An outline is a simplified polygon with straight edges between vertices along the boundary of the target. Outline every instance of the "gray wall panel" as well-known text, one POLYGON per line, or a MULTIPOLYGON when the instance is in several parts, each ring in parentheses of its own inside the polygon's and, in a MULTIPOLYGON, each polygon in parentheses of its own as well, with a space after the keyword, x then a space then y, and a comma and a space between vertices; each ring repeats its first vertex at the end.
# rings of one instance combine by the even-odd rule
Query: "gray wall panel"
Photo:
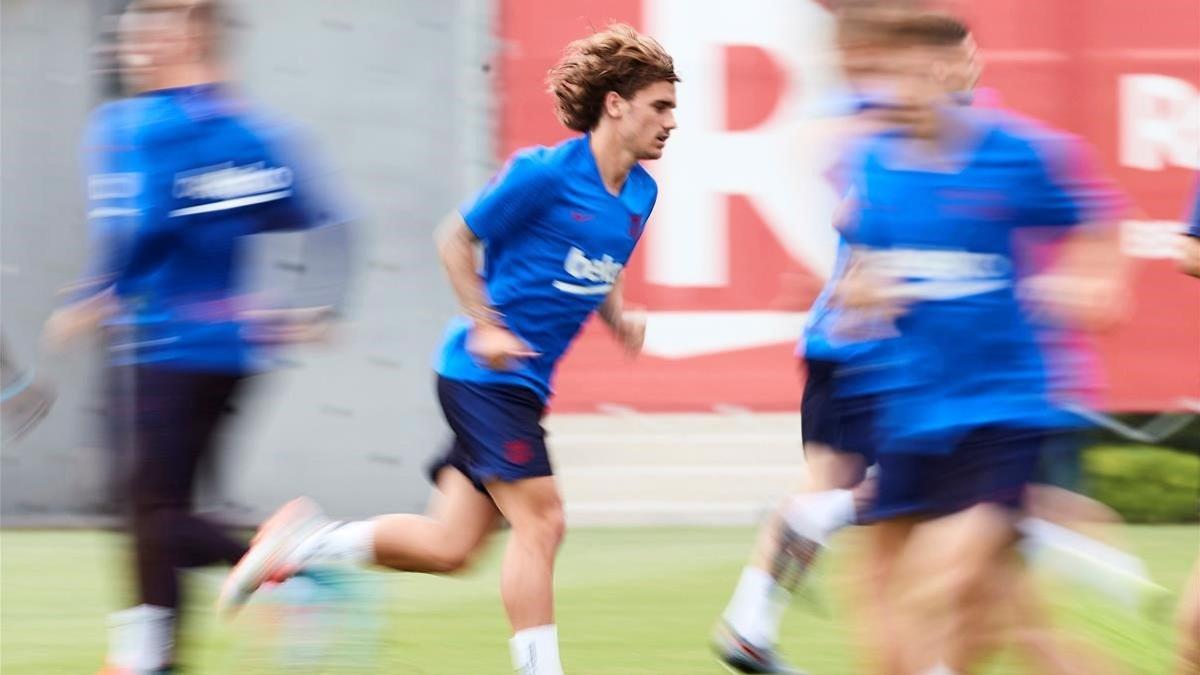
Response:
MULTIPOLYGON (((250 521, 285 499, 300 493, 314 495, 338 516, 422 508, 428 493, 422 465, 447 439, 434 396, 430 362, 454 302, 434 256, 431 233, 439 218, 485 178, 493 165, 490 141, 491 84, 482 65, 490 56, 491 3, 481 0, 434 2, 427 0, 244 0, 233 3, 236 19, 230 54, 238 79, 252 96, 308 125, 325 156, 339 170, 363 217, 357 232, 355 279, 351 315, 334 345, 290 353, 286 368, 257 382, 229 429, 222 486, 209 500, 250 521)), ((76 276, 87 253, 76 147, 86 114, 99 98, 88 55, 105 2, 3 0, 3 80, 0 95, 3 130, 3 320, 5 333, 26 363, 36 360, 37 331, 54 304, 53 291, 76 276)), ((102 501, 103 455, 99 448, 95 356, 82 351, 39 364, 56 382, 60 398, 42 426, 4 451, 0 510, 6 517, 93 513, 102 501)), ((286 257, 290 244, 275 242, 264 248, 267 259, 286 257)))

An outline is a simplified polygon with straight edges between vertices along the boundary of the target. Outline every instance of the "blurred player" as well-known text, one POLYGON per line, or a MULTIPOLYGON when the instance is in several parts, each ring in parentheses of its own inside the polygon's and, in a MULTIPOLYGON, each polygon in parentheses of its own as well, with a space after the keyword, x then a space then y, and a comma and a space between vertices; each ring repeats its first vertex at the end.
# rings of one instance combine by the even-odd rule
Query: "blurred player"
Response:
POLYGON ((1200 184, 1196 189, 1195 203, 1192 208, 1192 212, 1181 242, 1182 254, 1180 262, 1180 268, 1186 274, 1200 278, 1200 184))
POLYGON ((946 24, 935 16, 917 15, 894 26, 893 74, 884 112, 899 130, 879 135, 861 147, 851 185, 862 202, 858 217, 844 234, 854 249, 852 263, 835 299, 848 307, 870 307, 897 316, 894 347, 905 367, 876 375, 905 383, 884 393, 877 421, 879 476, 872 516, 883 521, 876 542, 897 561, 897 573, 885 591, 893 600, 896 653, 884 655, 889 668, 902 673, 965 673, 982 655, 970 639, 991 589, 987 582, 1006 568, 1021 504, 1043 443, 1064 420, 1051 401, 1046 369, 1032 321, 1017 298, 1015 231, 1028 227, 1090 226, 1072 231, 1072 260, 1040 278, 1046 312, 1065 322, 1091 326, 1104 321, 1120 281, 1094 262, 1114 259, 1113 194, 1071 166, 1082 158, 1074 140, 999 112, 946 104, 944 74, 952 71, 943 51, 946 24))
MULTIPOLYGON (((247 235, 343 223, 345 216, 324 193, 322 178, 296 157, 292 131, 261 114, 226 85, 220 59, 222 12, 216 3, 205 0, 137 0, 120 19, 120 48, 123 81, 137 95, 103 106, 94 113, 85 143, 90 227, 94 248, 80 299, 55 313, 47 323, 45 340, 59 346, 102 324, 123 326, 124 341, 112 344, 111 364, 128 367, 134 379, 129 406, 133 431, 132 466, 128 486, 139 605, 114 615, 106 674, 170 673, 175 667, 177 627, 182 608, 179 568, 237 562, 246 551, 246 543, 193 512, 193 490, 198 467, 213 460, 217 431, 248 376, 267 367, 268 346, 320 337, 325 307, 287 307, 247 293, 241 284, 249 271, 241 263, 247 235)), ((344 259, 344 246, 320 251, 323 259, 344 259)), ((345 284, 336 278, 330 286, 338 296, 345 284)))
POLYGON ((589 316, 597 311, 631 356, 641 351, 645 321, 623 311, 620 275, 654 206, 658 187, 639 162, 659 158, 675 125, 675 73, 672 59, 657 42, 620 24, 570 44, 547 78, 563 126, 582 134, 551 148, 539 147, 517 151, 502 172, 439 227, 438 248, 463 314, 451 322, 436 370, 439 401, 455 437, 451 449, 431 470, 439 492, 426 515, 386 515, 366 522, 328 522, 308 501, 294 500, 263 525, 256 544, 229 577, 220 600, 225 611, 236 609, 263 583, 324 560, 343 560, 412 572, 451 573, 463 567, 484 544, 502 516, 513 527, 502 565, 501 594, 513 633, 511 648, 514 669, 525 675, 561 674, 552 586, 554 560, 564 531, 563 511, 540 424, 555 366, 589 316), (485 251, 482 273, 476 267, 477 244, 485 251))
POLYGON ((40 380, 32 366, 19 366, 10 348, 6 337, 0 334, 0 419, 0 444, 6 447, 33 429, 46 415, 54 401, 53 391, 45 382, 40 380))
MULTIPOLYGON (((787 499, 763 526, 750 561, 717 628, 713 644, 723 662, 732 667, 750 673, 796 673, 774 653, 781 620, 793 592, 835 532, 855 522, 857 513, 869 502, 872 486, 863 482, 868 467, 875 463, 874 417, 879 393, 891 385, 869 374, 889 358, 885 341, 891 318, 862 310, 845 311, 830 300, 849 261, 850 248, 842 243, 832 276, 809 312, 810 318, 797 350, 807 373, 802 401, 802 429, 807 479, 802 491, 787 499)), ((847 154, 855 143, 885 128, 875 112, 877 87, 889 56, 886 38, 889 25, 912 12, 894 8, 866 7, 840 13, 837 25, 837 45, 850 90, 844 99, 845 110, 837 127, 838 156, 847 154)), ((942 63, 947 69, 941 80, 954 101, 967 105, 980 71, 973 37, 965 25, 947 16, 942 63)), ((856 219, 858 205, 853 193, 848 194, 838 216, 843 222, 856 219)), ((822 134, 829 138, 830 127, 822 124, 822 134)))
MULTIPOLYGON (((1177 614, 1178 638, 1176 675, 1200 675, 1200 557, 1198 557, 1184 592, 1177 614)), ((1183 272, 1194 277, 1200 278, 1200 183, 1195 190, 1195 199, 1182 243, 1183 253, 1180 263, 1183 272)))

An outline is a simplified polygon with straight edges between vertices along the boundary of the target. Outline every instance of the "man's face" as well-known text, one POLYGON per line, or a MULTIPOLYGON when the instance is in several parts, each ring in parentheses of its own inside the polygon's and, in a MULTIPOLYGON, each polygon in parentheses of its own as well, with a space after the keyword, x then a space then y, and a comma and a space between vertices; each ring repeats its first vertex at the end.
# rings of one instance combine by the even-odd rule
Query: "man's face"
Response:
POLYGON ((941 76, 947 93, 953 95, 970 92, 974 89, 981 75, 982 66, 978 53, 977 45, 973 37, 968 35, 959 45, 938 49, 940 56, 939 61, 944 64, 941 76))
POLYGON ((187 27, 186 11, 179 9, 167 9, 145 10, 135 5, 124 13, 119 21, 118 36, 118 58, 122 77, 128 87, 137 92, 151 86, 164 70, 184 61, 189 49, 188 42, 190 38, 187 27))
POLYGON ((888 50, 877 44, 867 43, 850 45, 841 52, 842 66, 849 86, 856 92, 863 95, 869 95, 873 90, 880 77, 884 75, 887 67, 888 50))
POLYGON ((941 61, 940 49, 925 47, 907 47, 890 50, 884 66, 879 69, 878 76, 872 83, 874 90, 872 97, 876 104, 870 111, 871 115, 887 124, 896 126, 916 135, 925 135, 935 120, 937 104, 945 97, 946 92, 942 77, 937 74, 937 64, 941 61))
POLYGON ((676 106, 675 83, 665 81, 658 81, 640 89, 630 99, 620 98, 615 105, 619 115, 616 120, 618 134, 626 148, 639 160, 660 159, 671 131, 677 127, 674 112, 676 106))

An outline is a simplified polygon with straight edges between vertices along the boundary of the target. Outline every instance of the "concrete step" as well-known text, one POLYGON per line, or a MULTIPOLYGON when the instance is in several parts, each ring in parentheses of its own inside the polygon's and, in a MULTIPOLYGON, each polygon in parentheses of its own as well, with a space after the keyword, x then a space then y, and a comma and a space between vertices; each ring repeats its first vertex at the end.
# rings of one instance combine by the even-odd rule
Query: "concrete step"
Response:
POLYGON ((683 431, 700 433, 775 432, 800 434, 800 417, 798 413, 681 413, 647 414, 632 412, 615 412, 608 414, 549 414, 544 421, 546 428, 552 433, 679 432, 683 431))
POLYGON ((675 501, 631 500, 624 501, 582 502, 568 501, 565 505, 567 522, 571 527, 680 526, 742 526, 762 522, 774 504, 758 500, 743 502, 716 503, 704 501, 675 501))
POLYGON ((551 417, 547 420, 548 442, 557 467, 623 465, 648 465, 777 464, 802 462, 799 418, 795 415, 636 415, 627 423, 610 415, 567 415, 551 417))
POLYGON ((802 465, 728 465, 656 467, 628 466, 564 468, 558 472, 560 488, 565 500, 582 502, 662 500, 673 501, 694 501, 701 500, 718 503, 764 500, 771 501, 791 492, 800 484, 804 473, 802 465))
POLYGON ((801 444, 799 440, 774 436, 752 437, 748 436, 699 438, 684 434, 674 437, 615 435, 610 441, 600 437, 585 439, 577 437, 554 437, 547 440, 556 468, 619 466, 703 466, 727 464, 737 466, 795 464, 803 464, 801 444))
POLYGON ((574 525, 620 526, 631 525, 743 525, 756 523, 784 497, 796 490, 805 475, 798 414, 637 414, 618 410, 607 414, 551 415, 546 421, 550 447, 569 522, 574 525))

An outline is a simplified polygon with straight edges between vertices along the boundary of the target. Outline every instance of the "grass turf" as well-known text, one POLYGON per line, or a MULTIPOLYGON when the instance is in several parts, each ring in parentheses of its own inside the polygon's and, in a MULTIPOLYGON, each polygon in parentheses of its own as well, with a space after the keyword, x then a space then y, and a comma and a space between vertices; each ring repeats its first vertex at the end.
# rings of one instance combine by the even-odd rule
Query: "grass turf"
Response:
MULTIPOLYGON (((570 533, 558 565, 558 620, 564 664, 569 673, 608 674, 702 675, 722 672, 706 649, 709 630, 728 598, 754 536, 747 528, 578 529, 570 533)), ((209 611, 219 572, 197 574, 189 585, 192 603, 185 631, 187 673, 220 675, 286 672, 359 672, 480 675, 508 673, 507 628, 498 594, 498 561, 502 542, 497 541, 475 571, 455 580, 402 574, 370 574, 356 586, 369 597, 356 607, 356 620, 375 619, 347 627, 344 617, 338 641, 379 635, 365 647, 341 647, 340 662, 309 670, 282 666, 255 643, 262 624, 251 617, 223 625, 209 611)), ((0 669, 5 675, 90 674, 102 663, 106 640, 104 622, 107 613, 129 603, 121 539, 112 534, 89 531, 5 531, 0 534, 0 669)), ((783 649, 789 657, 815 674, 856 673, 858 663, 840 589, 848 583, 847 560, 861 533, 842 536, 835 551, 823 561, 814 580, 816 602, 799 601, 785 620, 783 649)), ((1168 673, 1174 632, 1168 623, 1130 614, 1086 594, 1057 585, 1048 587, 1056 612, 1068 630, 1102 647, 1136 673, 1168 673)), ((1200 544, 1200 530, 1194 526, 1139 526, 1125 529, 1132 550, 1145 557, 1153 576, 1177 597, 1200 544)), ((1024 673, 1029 669, 1011 655, 1002 655, 988 668, 989 675, 1024 673)))

